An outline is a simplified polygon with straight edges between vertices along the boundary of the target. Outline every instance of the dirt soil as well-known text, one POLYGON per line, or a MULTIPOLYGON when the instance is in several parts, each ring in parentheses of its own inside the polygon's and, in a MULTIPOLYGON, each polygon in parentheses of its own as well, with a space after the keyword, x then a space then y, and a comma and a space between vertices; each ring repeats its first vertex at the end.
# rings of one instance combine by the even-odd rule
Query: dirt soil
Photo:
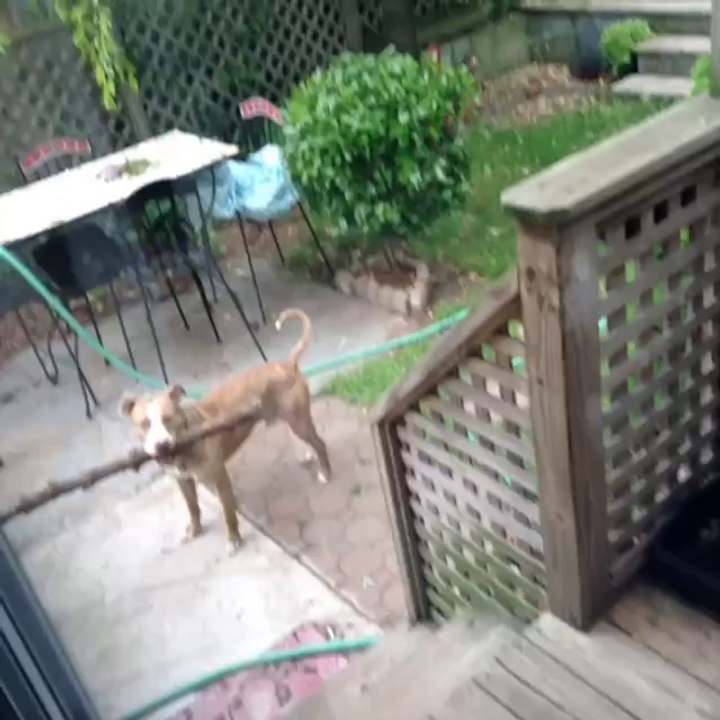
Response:
POLYGON ((481 118, 488 122, 503 124, 527 124, 561 112, 571 112, 586 108, 608 98, 608 88, 604 83, 581 81, 572 76, 567 66, 558 64, 532 64, 503 75, 493 80, 483 83, 483 89, 481 118))

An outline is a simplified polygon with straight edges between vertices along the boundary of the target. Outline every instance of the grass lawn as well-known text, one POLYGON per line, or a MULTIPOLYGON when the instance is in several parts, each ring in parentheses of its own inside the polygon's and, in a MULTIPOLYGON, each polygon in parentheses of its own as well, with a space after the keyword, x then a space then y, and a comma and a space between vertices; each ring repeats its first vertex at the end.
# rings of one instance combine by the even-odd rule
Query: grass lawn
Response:
POLYGON ((446 262, 460 269, 493 279, 500 277, 516 262, 516 227, 514 221, 501 207, 500 196, 506 188, 560 160, 656 113, 661 107, 658 103, 619 102, 601 104, 579 112, 558 115, 534 125, 515 128, 480 127, 472 134, 472 166, 471 189, 465 210, 438 220, 424 237, 416 238, 412 244, 413 250, 426 260, 446 262))
MULTIPOLYGON (((465 272, 473 272, 486 278, 497 279, 516 263, 516 227, 513 219, 503 211, 500 202, 501 193, 514 183, 543 169, 576 151, 591 145, 657 112, 661 107, 658 103, 618 102, 601 104, 579 112, 558 115, 533 125, 513 128, 480 127, 471 136, 473 161, 470 194, 464 210, 438 220, 424 236, 415 239, 411 244, 414 252, 427 261, 448 263, 465 272)), ((328 387, 328 392, 352 404, 366 406, 374 404, 386 390, 398 382, 427 350, 430 342, 423 342, 369 362, 335 379, 328 387)), ((458 308, 441 308, 436 314, 439 320, 458 308)))

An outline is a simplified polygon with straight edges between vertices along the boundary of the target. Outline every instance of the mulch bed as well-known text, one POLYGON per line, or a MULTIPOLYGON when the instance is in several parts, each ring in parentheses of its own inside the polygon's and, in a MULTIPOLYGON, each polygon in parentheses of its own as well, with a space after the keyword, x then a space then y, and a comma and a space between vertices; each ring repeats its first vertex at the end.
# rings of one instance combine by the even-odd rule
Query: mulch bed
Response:
POLYGON ((483 90, 481 118, 489 123, 523 125, 563 112, 572 112, 587 108, 607 98, 609 94, 607 85, 603 82, 583 81, 572 76, 567 66, 558 64, 532 64, 505 74, 483 84, 483 90))

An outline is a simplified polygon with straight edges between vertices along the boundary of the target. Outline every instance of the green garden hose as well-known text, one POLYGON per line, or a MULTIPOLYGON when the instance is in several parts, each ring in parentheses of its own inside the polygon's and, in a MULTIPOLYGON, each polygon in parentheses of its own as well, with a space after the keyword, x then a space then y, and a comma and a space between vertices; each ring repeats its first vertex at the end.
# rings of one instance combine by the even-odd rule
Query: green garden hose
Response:
MULTIPOLYGON (((162 390, 167 386, 161 379, 138 371, 99 343, 31 270, 28 266, 6 248, 0 245, 0 259, 9 264, 77 334, 82 340, 105 359, 113 367, 128 377, 152 389, 162 390)), ((304 374, 310 377, 345 367, 407 346, 430 338, 449 329, 460 322, 467 316, 468 309, 461 309, 445 319, 421 330, 393 340, 340 356, 304 369, 304 374)), ((201 387, 187 390, 190 397, 199 398, 206 393, 201 387)))
POLYGON ((312 645, 267 653, 250 660, 231 665, 209 674, 176 689, 126 716, 123 720, 142 720, 167 706, 220 681, 229 676, 244 671, 289 661, 295 661, 323 655, 353 653, 372 648, 380 642, 380 637, 376 636, 367 638, 340 640, 318 645, 312 645))

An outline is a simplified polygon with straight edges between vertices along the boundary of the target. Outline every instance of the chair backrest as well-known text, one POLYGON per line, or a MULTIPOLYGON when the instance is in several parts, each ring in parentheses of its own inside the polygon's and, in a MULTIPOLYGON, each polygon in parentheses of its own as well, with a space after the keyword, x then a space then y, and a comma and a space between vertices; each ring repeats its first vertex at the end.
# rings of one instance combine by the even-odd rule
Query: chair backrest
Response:
POLYGON ((257 96, 238 102, 241 124, 240 144, 245 154, 253 152, 270 143, 277 142, 280 131, 285 121, 283 110, 267 99, 257 96))
POLYGON ((93 156, 92 146, 88 139, 63 138, 54 138, 36 146, 26 153, 17 157, 17 163, 25 182, 29 182, 53 175, 57 173, 79 165, 93 156))

